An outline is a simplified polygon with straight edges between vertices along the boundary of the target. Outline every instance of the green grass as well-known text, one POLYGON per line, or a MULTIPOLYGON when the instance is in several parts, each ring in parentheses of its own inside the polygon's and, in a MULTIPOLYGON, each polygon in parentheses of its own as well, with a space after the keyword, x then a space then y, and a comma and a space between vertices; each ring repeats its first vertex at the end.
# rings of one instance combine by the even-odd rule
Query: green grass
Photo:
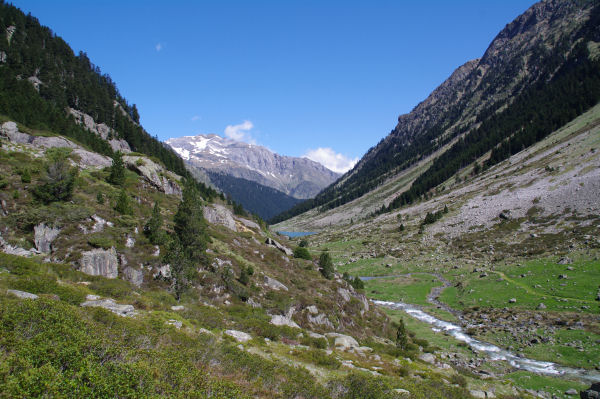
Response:
POLYGON ((567 390, 570 389, 583 390, 590 386, 576 382, 567 381, 560 379, 542 376, 532 373, 524 371, 518 371, 506 375, 505 377, 514 382, 518 386, 527 389, 540 390, 548 392, 561 398, 571 398, 574 396, 568 396, 563 393, 567 390))
POLYGON ((365 281, 365 291, 369 297, 379 300, 390 301, 401 301, 407 303, 426 306, 431 306, 427 300, 427 296, 433 287, 441 285, 438 280, 429 275, 423 274, 413 274, 409 277, 397 277, 376 279, 365 281))
POLYGON ((568 366, 584 368, 593 368, 600 365, 600 335, 590 332, 582 330, 573 330, 561 329, 552 334, 553 338, 556 340, 556 344, 536 344, 535 346, 525 348, 524 353, 527 355, 537 359, 557 362, 568 366), (576 347, 565 345, 573 342, 580 343, 583 349, 577 349, 576 347))
POLYGON ((461 279, 462 287, 449 287, 442 293, 441 298, 443 302, 456 309, 462 309, 474 306, 481 306, 501 308, 508 307, 514 307, 533 310, 537 308, 540 303, 544 303, 548 311, 562 311, 596 313, 600 312, 598 302, 594 300, 598 289, 597 285, 600 280, 600 261, 583 259, 577 260, 571 265, 557 265, 557 257, 544 259, 534 260, 524 262, 523 266, 513 265, 506 266, 496 265, 494 272, 489 272, 487 277, 480 278, 478 273, 470 273, 465 277, 461 279), (567 275, 567 279, 559 279, 558 275, 567 275), (517 303, 509 303, 510 298, 515 298, 517 303), (571 266, 574 270, 567 270, 567 266, 571 266))

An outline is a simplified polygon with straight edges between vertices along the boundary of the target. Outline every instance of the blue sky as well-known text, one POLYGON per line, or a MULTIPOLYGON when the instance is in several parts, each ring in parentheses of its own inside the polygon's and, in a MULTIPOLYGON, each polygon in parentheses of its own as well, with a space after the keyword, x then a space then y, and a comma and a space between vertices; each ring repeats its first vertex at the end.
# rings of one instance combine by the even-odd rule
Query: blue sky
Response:
POLYGON ((284 155, 303 156, 310 152, 342 170, 348 159, 359 158, 394 128, 398 115, 408 112, 464 62, 482 55, 490 42, 503 27, 533 4, 532 0, 484 1, 480 0, 362 1, 330 1, 324 0, 278 1, 162 1, 12 0, 13 4, 34 16, 68 42, 75 51, 85 51, 93 62, 112 77, 124 97, 138 106, 144 127, 162 140, 187 135, 215 133, 258 143, 284 155))

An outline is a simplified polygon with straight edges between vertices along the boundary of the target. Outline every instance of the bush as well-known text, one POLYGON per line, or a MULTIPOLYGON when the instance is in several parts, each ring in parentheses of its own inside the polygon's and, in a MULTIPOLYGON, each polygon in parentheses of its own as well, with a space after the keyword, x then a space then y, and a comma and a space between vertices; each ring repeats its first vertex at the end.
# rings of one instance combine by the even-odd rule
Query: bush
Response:
POLYGON ((311 260, 311 257, 310 253, 307 248, 299 246, 295 248, 293 252, 294 258, 298 258, 307 260, 311 260))
POLYGON ((87 240, 88 244, 96 248, 108 249, 112 247, 116 247, 116 243, 111 236, 105 233, 94 233, 89 236, 87 240))

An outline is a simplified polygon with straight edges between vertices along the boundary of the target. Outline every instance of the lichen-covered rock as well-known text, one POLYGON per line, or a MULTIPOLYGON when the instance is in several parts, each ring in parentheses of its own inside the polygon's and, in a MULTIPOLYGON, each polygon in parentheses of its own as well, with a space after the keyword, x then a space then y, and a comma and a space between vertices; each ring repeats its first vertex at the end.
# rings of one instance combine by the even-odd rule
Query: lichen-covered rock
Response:
POLYGON ((261 229, 259 225, 253 221, 243 218, 237 218, 238 221, 246 227, 252 229, 259 230, 261 229))
POLYGON ((271 289, 276 291, 281 290, 288 291, 288 287, 284 285, 284 284, 273 278, 266 276, 264 276, 264 282, 265 286, 271 289))
POLYGON ((270 323, 276 326, 287 326, 295 328, 299 328, 301 327, 290 318, 287 317, 287 315, 283 316, 284 315, 273 315, 272 314, 270 323))
POLYGON ((170 266, 169 264, 158 267, 156 272, 153 274, 153 278, 156 279, 167 279, 171 278, 171 271, 170 266))
POLYGON ((251 335, 241 331, 233 330, 227 330, 223 333, 235 339, 236 341, 244 343, 252 339, 251 335))
POLYGON ((114 300, 109 298, 105 299, 98 299, 95 295, 87 298, 88 300, 79 306, 86 307, 100 307, 108 310, 120 316, 125 317, 130 317, 136 314, 135 308, 131 305, 127 305, 117 304, 114 300))
POLYGON ((335 327, 334 326, 330 320, 329 320, 325 314, 322 313, 315 316, 309 314, 307 317, 308 322, 314 325, 321 325, 332 329, 335 327))
POLYGON ((284 253, 288 256, 293 256, 293 251, 289 248, 284 246, 271 238, 267 238, 265 242, 268 245, 276 248, 284 253))
POLYGON ((61 230, 57 228, 51 228, 43 223, 34 227, 34 241, 36 248, 39 252, 45 253, 49 253, 53 250, 51 244, 57 237, 61 230))
POLYGON ((222 205, 218 204, 212 204, 203 208, 203 213, 204 217, 209 223, 213 224, 222 225, 233 231, 237 232, 237 227, 231 211, 226 207, 222 205))
POLYGON ((39 298, 38 295, 23 291, 8 289, 6 293, 11 294, 19 298, 24 299, 30 299, 34 300, 39 298))
POLYGON ((143 271, 141 270, 136 269, 132 267, 127 267, 123 270, 123 274, 126 280, 130 282, 137 287, 141 286, 143 282, 143 271))
POLYGON ((335 338, 334 344, 336 348, 339 348, 343 350, 350 350, 355 349, 361 347, 358 343, 354 338, 350 336, 337 333, 327 333, 326 336, 335 338))
POLYGON ((168 171, 147 157, 126 155, 122 157, 126 166, 140 175, 148 182, 157 189, 167 194, 174 195, 181 197, 182 191, 177 181, 179 177, 171 172, 168 171))
POLYGON ((350 293, 351 292, 343 288, 338 288, 337 292, 342 298, 344 302, 349 302, 351 298, 350 293))
POLYGON ((114 247, 108 250, 96 249, 84 252, 80 261, 80 271, 90 275, 98 275, 110 278, 114 278, 118 277, 118 260, 116 251, 114 247))

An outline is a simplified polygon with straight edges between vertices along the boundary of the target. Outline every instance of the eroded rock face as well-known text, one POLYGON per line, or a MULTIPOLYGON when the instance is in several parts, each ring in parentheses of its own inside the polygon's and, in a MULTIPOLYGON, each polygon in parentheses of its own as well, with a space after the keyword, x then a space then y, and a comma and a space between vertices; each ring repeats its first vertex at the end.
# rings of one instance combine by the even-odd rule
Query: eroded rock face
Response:
POLYGON ((233 330, 227 330, 223 333, 235 339, 236 341, 244 343, 252 339, 251 335, 241 331, 233 330))
POLYGON ((287 255, 288 256, 293 256, 293 251, 289 248, 284 246, 278 242, 270 238, 267 238, 265 242, 268 245, 276 248, 287 255))
POLYGON ((30 299, 34 300, 39 298, 38 295, 27 292, 17 290, 9 289, 7 291, 8 294, 11 294, 19 298, 24 299, 30 299))
POLYGON ((331 328, 333 330, 334 326, 330 320, 329 320, 325 314, 321 313, 322 314, 317 314, 316 316, 310 315, 312 314, 307 315, 307 318, 308 322, 314 325, 320 325, 331 328))
POLYGON ((284 285, 284 284, 273 278, 266 276, 264 276, 264 282, 265 286, 271 289, 276 291, 281 290, 288 291, 288 287, 284 285))
POLYGON ((143 271, 136 269, 132 267, 127 267, 123 270, 123 274, 126 280, 130 282, 137 287, 141 286, 143 282, 143 271))
POLYGON ((111 249, 107 250, 99 249, 83 252, 80 262, 80 271, 90 275, 99 275, 108 278, 118 278, 118 260, 116 251, 113 246, 111 249))
POLYGON ((251 229, 260 230, 261 230, 260 226, 256 223, 255 222, 248 219, 242 218, 240 218, 236 219, 246 227, 251 229))
POLYGON ((232 213, 229 209, 222 205, 218 204, 212 204, 203 208, 203 213, 204 217, 209 223, 213 224, 222 225, 233 231, 237 232, 236 224, 232 213))
POLYGON ((270 323, 276 326, 287 326, 295 328, 300 328, 300 326, 291 319, 286 316, 278 315, 273 315, 271 319, 270 323))
POLYGON ((51 244, 57 237, 61 230, 57 228, 51 228, 43 223, 34 227, 34 241, 36 248, 39 252, 45 253, 49 253, 53 250, 51 244))
POLYGON ((329 337, 335 337, 334 346, 343 350, 350 350, 355 349, 360 347, 358 343, 354 338, 350 336, 337 333, 327 333, 326 336, 329 337))
POLYGON ((111 161, 108 157, 92 152, 88 151, 69 140, 62 137, 47 137, 33 136, 18 131, 18 128, 15 122, 10 121, 0 125, 0 135, 6 138, 13 143, 22 144, 30 146, 37 149, 58 148, 71 148, 74 154, 79 157, 78 166, 82 168, 89 167, 95 167, 102 168, 111 165, 111 161))
POLYGON ((153 186, 166 194, 181 196, 182 192, 181 188, 177 182, 178 176, 166 170, 161 166, 148 158, 139 156, 131 156, 127 155, 122 157, 125 165, 130 169, 141 175, 148 182, 153 186))
POLYGON ((125 317, 131 317, 135 315, 136 311, 132 305, 127 305, 117 304, 114 300, 109 298, 105 299, 100 299, 93 295, 88 295, 87 301, 82 303, 80 306, 85 307, 100 307, 108 310, 120 316, 125 317))

